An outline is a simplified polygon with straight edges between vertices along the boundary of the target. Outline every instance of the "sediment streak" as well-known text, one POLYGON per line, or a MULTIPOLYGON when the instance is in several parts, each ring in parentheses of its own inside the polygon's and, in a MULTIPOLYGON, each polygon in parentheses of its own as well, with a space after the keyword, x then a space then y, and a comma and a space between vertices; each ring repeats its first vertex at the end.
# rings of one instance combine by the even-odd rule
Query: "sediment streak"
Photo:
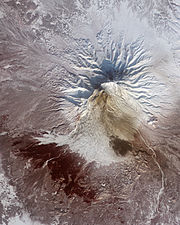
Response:
POLYGON ((159 170, 161 174, 161 188, 160 188, 158 193, 157 198, 156 208, 153 214, 150 219, 153 220, 151 219, 155 218, 156 214, 159 212, 160 200, 161 196, 163 193, 165 186, 165 175, 159 163, 158 163, 156 154, 155 150, 151 147, 149 145, 144 138, 140 132, 138 132, 143 142, 146 146, 152 153, 152 157, 159 170))

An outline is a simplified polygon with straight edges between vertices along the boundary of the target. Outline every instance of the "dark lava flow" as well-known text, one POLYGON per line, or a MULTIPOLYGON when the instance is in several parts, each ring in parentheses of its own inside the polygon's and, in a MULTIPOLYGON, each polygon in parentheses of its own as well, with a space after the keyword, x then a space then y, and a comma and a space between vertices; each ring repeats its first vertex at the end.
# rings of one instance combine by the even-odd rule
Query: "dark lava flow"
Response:
POLYGON ((132 150, 132 144, 130 142, 123 140, 122 140, 117 137, 112 136, 110 142, 110 144, 114 150, 117 155, 125 156, 128 152, 132 150))

